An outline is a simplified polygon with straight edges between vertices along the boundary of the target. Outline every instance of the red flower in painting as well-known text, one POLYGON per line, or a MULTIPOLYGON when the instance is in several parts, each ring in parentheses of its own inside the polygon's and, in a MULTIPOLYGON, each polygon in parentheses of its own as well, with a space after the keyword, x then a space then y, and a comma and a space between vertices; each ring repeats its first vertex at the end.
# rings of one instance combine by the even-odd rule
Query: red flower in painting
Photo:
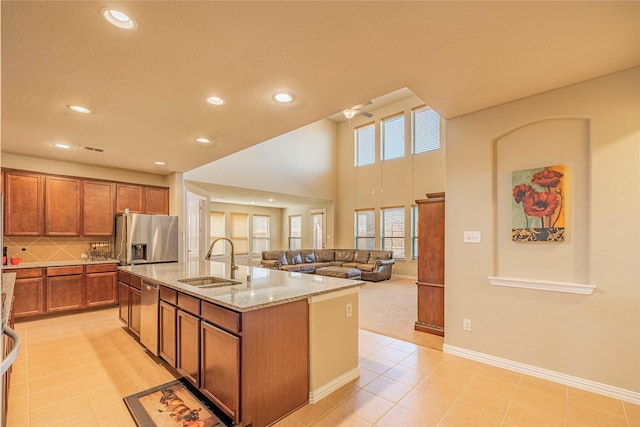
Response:
POLYGON ((550 193, 533 191, 527 194, 523 200, 523 207, 526 215, 540 218, 552 216, 559 204, 558 196, 554 193, 550 193))
POLYGON ((533 191, 532 187, 526 184, 520 184, 516 186, 515 185, 513 192, 513 196, 515 200, 517 203, 521 203, 527 195, 533 191))
POLYGON ((560 183, 560 181, 563 176, 563 174, 545 167, 546 168, 542 171, 534 174, 531 182, 540 186, 548 189, 552 187, 557 187, 560 183))

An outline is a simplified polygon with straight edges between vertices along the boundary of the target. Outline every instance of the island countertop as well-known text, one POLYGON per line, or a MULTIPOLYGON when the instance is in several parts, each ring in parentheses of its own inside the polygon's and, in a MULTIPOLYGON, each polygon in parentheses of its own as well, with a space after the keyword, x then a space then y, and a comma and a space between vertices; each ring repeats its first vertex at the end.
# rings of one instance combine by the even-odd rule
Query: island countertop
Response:
POLYGON ((365 282, 358 280, 351 280, 320 276, 312 274, 282 271, 251 266, 239 266, 235 273, 235 279, 230 278, 230 263, 207 261, 185 262, 120 266, 118 269, 161 284, 167 287, 228 308, 240 312, 244 312, 295 301, 318 295, 359 286, 365 282), (179 282, 179 279, 204 277, 211 276, 238 281, 240 284, 215 288, 201 288, 179 282))

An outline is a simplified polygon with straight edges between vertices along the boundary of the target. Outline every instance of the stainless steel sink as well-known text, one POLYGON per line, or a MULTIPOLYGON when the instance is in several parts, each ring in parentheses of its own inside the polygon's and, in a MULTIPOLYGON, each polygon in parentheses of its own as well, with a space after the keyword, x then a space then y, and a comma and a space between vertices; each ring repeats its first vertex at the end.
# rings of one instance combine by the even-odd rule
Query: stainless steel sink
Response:
POLYGON ((213 288, 227 286, 237 285, 243 283, 238 281, 216 277, 210 276, 205 277, 199 277, 179 279, 176 281, 183 283, 193 286, 204 288, 213 288))

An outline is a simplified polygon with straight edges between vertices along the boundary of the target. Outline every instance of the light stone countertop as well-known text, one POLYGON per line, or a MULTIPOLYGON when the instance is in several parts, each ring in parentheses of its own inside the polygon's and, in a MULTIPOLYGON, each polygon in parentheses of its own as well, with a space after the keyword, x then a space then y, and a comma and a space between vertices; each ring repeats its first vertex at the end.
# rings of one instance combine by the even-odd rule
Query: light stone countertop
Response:
POLYGON ((127 271, 144 279, 149 279, 173 289, 239 312, 249 311, 308 298, 312 296, 333 292, 362 285, 364 281, 334 278, 305 273, 288 272, 258 267, 240 265, 235 274, 235 280, 242 283, 236 285, 205 289, 179 282, 178 279, 212 276, 230 280, 230 263, 224 263, 208 261, 195 261, 191 262, 152 264, 144 264, 132 266, 121 266, 118 270, 127 271))
POLYGON ((2 281, 1 292, 6 296, 2 304, 1 312, 2 324, 3 329, 6 324, 7 324, 9 316, 9 312, 13 296, 16 274, 14 273, 2 273, 2 281))
POLYGON ((53 267, 64 266, 87 265, 104 264, 113 264, 111 263, 119 264, 119 261, 115 259, 95 260, 92 260, 87 259, 87 260, 58 261, 29 262, 22 262, 17 265, 12 265, 10 264, 1 266, 3 270, 14 269, 39 268, 53 267))

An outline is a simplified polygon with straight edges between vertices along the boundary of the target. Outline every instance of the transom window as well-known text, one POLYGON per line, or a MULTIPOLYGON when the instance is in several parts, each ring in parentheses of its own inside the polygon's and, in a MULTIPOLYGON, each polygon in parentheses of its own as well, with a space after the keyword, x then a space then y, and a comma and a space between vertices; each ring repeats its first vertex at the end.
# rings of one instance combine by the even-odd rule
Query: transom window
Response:
POLYGON ((440 117, 434 110, 427 107, 422 107, 413 111, 413 154, 437 150, 440 148, 440 117))
POLYGON ((375 163, 375 124, 371 123, 360 127, 355 130, 355 139, 356 137, 355 150, 356 166, 361 166, 375 163))
POLYGON ((404 157, 405 151, 405 121, 404 114, 400 114, 395 116, 388 118, 382 120, 382 160, 387 160, 404 157))

